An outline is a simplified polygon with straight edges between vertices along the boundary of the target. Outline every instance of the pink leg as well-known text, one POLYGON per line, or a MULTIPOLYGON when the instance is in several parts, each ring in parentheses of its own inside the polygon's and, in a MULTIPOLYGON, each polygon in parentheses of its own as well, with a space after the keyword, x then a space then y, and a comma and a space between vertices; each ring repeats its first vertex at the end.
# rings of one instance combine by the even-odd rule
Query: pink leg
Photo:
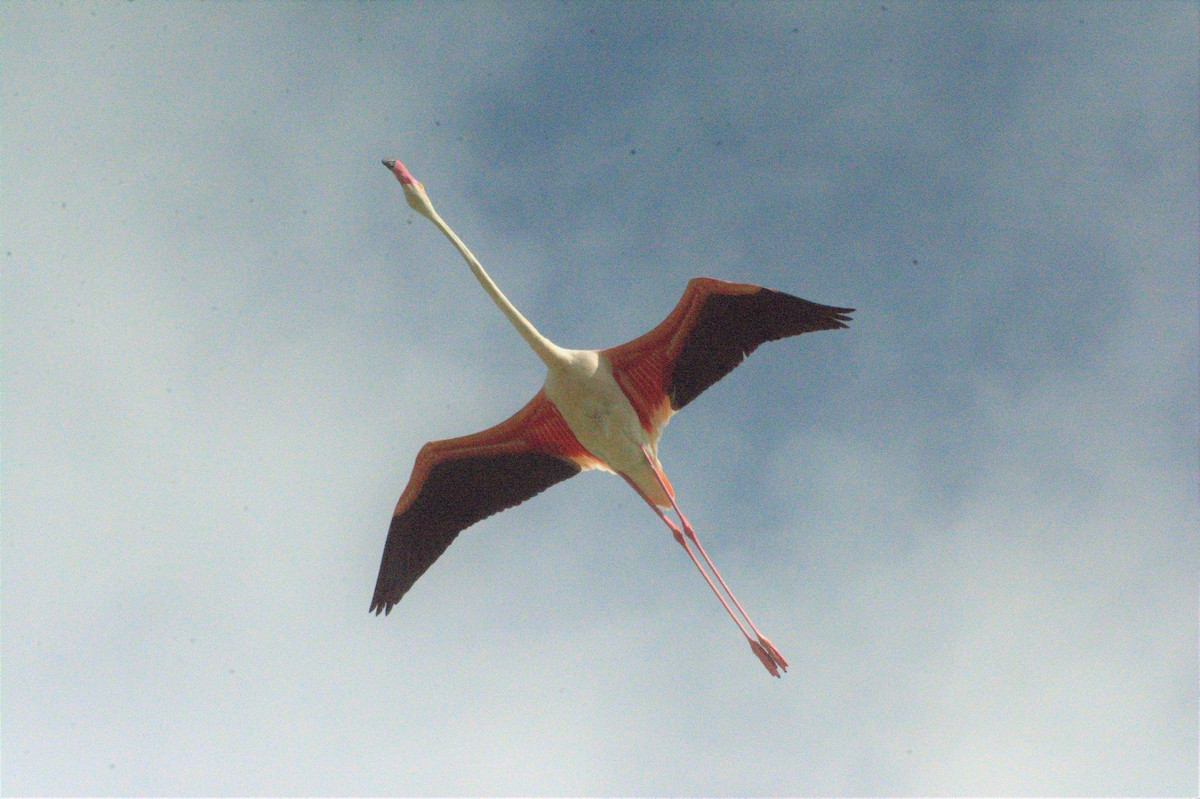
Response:
POLYGON ((629 482, 647 502, 672 532, 675 539, 685 550, 698 570, 737 626, 748 640, 753 640, 742 623, 733 611, 702 566, 685 540, 685 533, 671 520, 667 517, 662 509, 643 495, 631 481, 629 482))
POLYGON ((699 542, 692 527, 680 510, 649 452, 643 448, 643 452, 654 474, 683 526, 683 531, 667 517, 662 509, 643 494, 632 481, 627 480, 650 505, 671 530, 675 538, 683 547, 706 581, 748 641, 753 651, 770 673, 778 677, 778 669, 787 670, 788 664, 771 642, 762 635, 740 604, 699 542), (687 544, 688 539, 694 544, 726 593, 754 633, 751 637, 687 544))
POLYGON ((786 671, 788 666, 787 662, 769 640, 761 634, 724 580, 719 571, 698 540, 692 527, 677 505, 673 497, 670 497, 672 506, 682 523, 684 533, 696 547, 724 590, 742 615, 757 639, 757 643, 761 645, 771 658, 782 670, 786 671))

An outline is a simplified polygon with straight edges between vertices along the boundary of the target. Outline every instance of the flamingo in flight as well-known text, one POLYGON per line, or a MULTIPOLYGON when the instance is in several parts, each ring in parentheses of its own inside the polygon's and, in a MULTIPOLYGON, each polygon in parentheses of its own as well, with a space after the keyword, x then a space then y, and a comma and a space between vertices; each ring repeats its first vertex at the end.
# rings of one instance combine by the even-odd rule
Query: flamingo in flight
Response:
POLYGON ((754 285, 701 277, 690 280, 679 303, 660 325, 632 341, 606 350, 573 350, 560 347, 543 337, 502 293, 470 250, 435 211, 425 190, 400 161, 389 159, 382 161, 402 185, 409 207, 433 223, 453 244, 483 288, 548 369, 544 385, 525 406, 500 424, 472 435, 426 443, 417 455, 412 475, 394 510, 371 605, 374 614, 389 612, 462 530, 493 514, 513 506, 588 468, 618 473, 667 525, 770 674, 776 677, 789 665, 773 644, 761 634, 723 580, 677 503, 657 454, 658 439, 669 418, 729 372, 762 343, 807 332, 845 328, 852 309, 827 306, 754 285))

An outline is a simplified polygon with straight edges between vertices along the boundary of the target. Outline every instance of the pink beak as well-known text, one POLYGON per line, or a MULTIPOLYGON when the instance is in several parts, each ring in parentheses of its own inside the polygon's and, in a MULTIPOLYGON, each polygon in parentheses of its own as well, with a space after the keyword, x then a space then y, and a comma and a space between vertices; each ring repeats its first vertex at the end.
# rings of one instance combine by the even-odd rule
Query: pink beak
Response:
POLYGON ((403 184, 417 184, 416 180, 402 163, 395 159, 384 159, 382 162, 384 166, 391 170, 398 180, 403 184))

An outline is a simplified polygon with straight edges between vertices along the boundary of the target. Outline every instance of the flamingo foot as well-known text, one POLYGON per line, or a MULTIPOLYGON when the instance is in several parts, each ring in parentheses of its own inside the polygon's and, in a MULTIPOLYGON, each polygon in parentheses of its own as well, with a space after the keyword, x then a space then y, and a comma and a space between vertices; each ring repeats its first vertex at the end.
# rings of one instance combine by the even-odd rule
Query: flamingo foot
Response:
POLYGON ((759 642, 752 639, 746 639, 748 640, 752 650, 765 667, 774 677, 778 678, 781 676, 778 669, 777 663, 764 647, 759 642))
POLYGON ((786 672, 789 665, 782 655, 767 638, 759 634, 757 643, 764 649, 773 661, 777 664, 779 668, 786 672))

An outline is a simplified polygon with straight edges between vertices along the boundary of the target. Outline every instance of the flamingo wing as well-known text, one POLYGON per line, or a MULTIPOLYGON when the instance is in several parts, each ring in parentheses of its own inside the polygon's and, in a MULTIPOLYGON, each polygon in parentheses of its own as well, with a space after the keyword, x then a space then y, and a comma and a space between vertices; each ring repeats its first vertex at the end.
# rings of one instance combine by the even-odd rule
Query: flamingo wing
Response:
POLYGON ((540 391, 526 406, 501 424, 472 435, 427 443, 419 452, 410 480, 398 503, 391 521, 370 610, 386 614, 445 550, 461 531, 489 516, 524 501, 591 466, 596 462, 578 443, 555 406, 540 391))
POLYGON ((675 308, 662 323, 639 338, 605 351, 619 382, 637 409, 643 425, 660 425, 674 412, 681 409, 734 368, 764 342, 815 331, 845 328, 854 309, 823 305, 752 284, 733 283, 711 278, 692 278, 675 308))

